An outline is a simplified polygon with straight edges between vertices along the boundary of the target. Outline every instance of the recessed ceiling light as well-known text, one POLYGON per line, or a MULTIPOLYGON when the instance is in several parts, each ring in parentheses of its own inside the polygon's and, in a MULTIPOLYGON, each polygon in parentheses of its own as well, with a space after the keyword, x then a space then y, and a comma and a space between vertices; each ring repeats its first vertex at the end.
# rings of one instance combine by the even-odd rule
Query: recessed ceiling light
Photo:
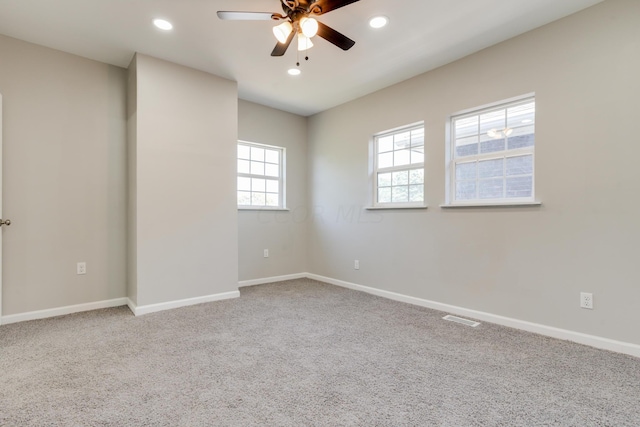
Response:
POLYGON ((153 24, 158 28, 162 30, 168 31, 172 29, 174 27, 173 26, 170 22, 163 19, 153 19, 153 24))
POLYGON ((369 20, 369 24, 372 28, 376 28, 377 29, 386 26, 389 20, 386 16, 378 16, 374 17, 369 20))
POLYGON ((294 76, 300 75, 301 74, 301 70, 298 68, 292 68, 288 70, 288 74, 294 76))

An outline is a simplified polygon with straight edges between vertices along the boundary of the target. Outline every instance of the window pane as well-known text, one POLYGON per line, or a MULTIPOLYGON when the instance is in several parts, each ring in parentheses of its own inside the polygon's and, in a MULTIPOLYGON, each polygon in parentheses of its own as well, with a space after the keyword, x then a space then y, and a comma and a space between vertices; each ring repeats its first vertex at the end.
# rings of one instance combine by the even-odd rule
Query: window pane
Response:
POLYGON ((410 184, 423 184, 424 182, 424 170, 422 169, 415 169, 410 171, 409 176, 409 180, 410 184))
POLYGON ((279 175, 279 166, 274 164, 270 164, 268 163, 266 164, 265 165, 265 175, 267 176, 278 177, 279 175))
POLYGON ((478 155, 478 137, 476 134, 475 136, 457 139, 455 143, 456 145, 456 157, 462 157, 472 155, 478 155))
POLYGON ((492 131, 499 131, 503 130, 506 126, 506 114, 505 110, 497 110, 499 111, 494 111, 483 114, 480 115, 480 134, 488 134, 492 131))
POLYGON ((393 172, 392 175, 392 183, 394 186, 399 185, 407 185, 408 183, 408 171, 399 171, 397 172, 393 172))
POLYGON ((279 164, 279 152, 276 150, 267 150, 269 149, 265 150, 265 161, 269 163, 278 164, 279 164))
POLYGON ((474 116, 466 118, 460 119, 455 120, 455 136, 457 139, 466 137, 474 135, 477 135, 478 131, 479 116, 474 116))
POLYGON ((524 156, 510 157, 506 159, 506 176, 519 175, 525 175, 533 173, 533 156, 531 155, 524 156))
POLYGON ((245 145, 238 145, 238 158, 241 159, 245 159, 249 160, 250 158, 250 147, 249 147, 245 145))
POLYGON ((414 147, 419 146, 423 146, 424 144, 424 128, 418 128, 420 129, 415 129, 411 131, 411 146, 414 147))
POLYGON ((252 161, 251 164, 251 172, 249 173, 256 175, 264 175, 265 171, 264 169, 265 164, 260 162, 252 161))
POLYGON ((505 150, 505 138, 494 139, 496 138, 484 138, 483 136, 483 140, 480 145, 480 153, 485 153, 501 151, 505 150))
POLYGON ((503 198, 503 187, 504 181, 501 177, 501 179, 495 179, 483 180, 479 181, 479 197, 482 199, 498 199, 503 198))
POLYGON ((519 177, 507 178, 506 183, 506 198, 523 198, 532 197, 533 189, 533 180, 531 176, 526 177, 519 177))
POLYGON ((494 177, 502 177, 504 172, 503 168, 504 164, 504 159, 495 159, 493 160, 487 160, 478 162, 478 174, 480 179, 494 177))
POLYGON ((425 162, 424 161, 424 147, 421 147, 417 148, 413 148, 411 151, 411 164, 416 164, 425 162))
POLYGON ((395 151, 394 156, 394 166, 400 166, 410 164, 410 150, 406 149, 404 150, 395 151))
POLYGON ((242 177, 238 177, 237 190, 242 191, 250 191, 251 189, 251 180, 250 178, 242 177))
POLYGON ((476 181, 467 181, 463 182, 456 182, 456 200, 470 200, 476 198, 476 181))
POLYGON ((266 191, 272 193, 279 193, 279 182, 275 180, 266 180, 266 191))
POLYGON ((383 188, 379 188, 378 191, 378 202, 381 203, 390 203, 391 201, 391 187, 387 187, 383 188))
POLYGON ((513 132, 508 139, 508 149, 515 149, 534 146, 535 140, 535 131, 534 126, 523 126, 525 127, 515 128, 513 132))
POLYGON ((246 160, 238 160, 238 173, 250 173, 250 162, 246 160))
POLYGON ((386 136, 378 139, 378 153, 388 152, 393 150, 393 135, 389 135, 391 136, 386 136))
POLYGON ((255 161, 259 161, 263 162, 264 161, 265 151, 264 149, 255 147, 251 147, 251 160, 255 161))
POLYGON ((412 202, 420 202, 424 201, 424 186, 422 185, 411 185, 409 188, 409 200, 412 202))
POLYGON ((252 193, 252 197, 251 204, 254 206, 265 206, 266 201, 265 194, 266 193, 258 193, 254 192, 252 193))
POLYGON ((406 186, 401 186, 397 187, 392 187, 392 202, 408 202, 408 187, 406 186))
POLYGON ((456 180, 475 180, 476 178, 477 162, 471 162, 469 163, 465 163, 457 164, 455 172, 456 172, 456 180))
POLYGON ((393 152, 389 152, 389 153, 380 154, 378 157, 378 168, 383 168, 392 167, 393 165, 393 152))
POLYGON ((378 186, 381 187, 386 187, 391 186, 391 173, 379 173, 378 176, 378 186))
POLYGON ((528 124, 533 124, 535 120, 535 102, 531 102, 526 104, 516 106, 508 108, 507 113, 507 127, 512 128, 528 124))
POLYGON ((266 205, 268 206, 275 207, 279 206, 279 198, 278 194, 271 193, 267 193, 266 196, 266 205))
POLYGON ((238 205, 246 206, 251 204, 251 193, 249 192, 239 191, 237 192, 238 196, 238 205))
POLYGON ((264 179, 260 179, 254 178, 252 180, 252 191, 255 192, 265 192, 266 190, 266 183, 264 179))
POLYGON ((402 133, 395 134, 394 137, 394 141, 395 149, 401 149, 409 147, 410 143, 411 133, 409 132, 400 132, 402 133))

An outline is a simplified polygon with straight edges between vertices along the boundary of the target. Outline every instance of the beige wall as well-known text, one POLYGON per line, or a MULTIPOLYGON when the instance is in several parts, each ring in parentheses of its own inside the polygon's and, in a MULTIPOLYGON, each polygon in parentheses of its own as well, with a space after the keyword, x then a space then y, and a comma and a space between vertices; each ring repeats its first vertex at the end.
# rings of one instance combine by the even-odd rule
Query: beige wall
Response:
POLYGON ((640 237, 640 169, 636 165, 640 150, 637 127, 640 92, 640 1, 620 0, 601 4, 431 72, 312 117, 309 122, 309 204, 321 210, 310 227, 309 269, 312 273, 421 298, 627 342, 640 344, 640 309, 640 271, 637 260, 640 237), (536 194, 544 206, 523 208, 439 209, 445 201, 445 121, 450 113, 535 91, 537 104, 536 155, 536 194), (429 210, 364 211, 370 190, 368 178, 369 141, 374 133, 422 120, 425 124, 426 158, 426 198, 429 210), (594 293, 594 311, 579 308, 579 291, 594 293), (354 259, 360 259, 360 271, 353 270, 354 259))
POLYGON ((135 67, 137 91, 135 153, 135 181, 135 211, 135 225, 129 228, 135 231, 137 305, 146 305, 217 294, 237 290, 238 274, 238 240, 235 186, 237 126, 237 83, 202 72, 143 55, 137 54, 135 67))
POLYGON ((125 147, 126 135, 125 110, 126 76, 123 69, 9 38, 0 35, 0 92, 3 96, 4 106, 3 200, 5 217, 12 219, 12 226, 3 229, 3 315, 13 314, 122 297, 126 295, 125 259, 126 219, 125 147), (79 260, 87 262, 87 275, 76 275, 76 264, 79 260))
POLYGON ((239 277, 240 281, 299 273, 307 271, 307 223, 308 214, 306 193, 307 187, 307 118, 246 101, 239 100, 238 112, 239 140, 283 147, 286 149, 286 195, 288 211, 268 211, 238 210, 239 232, 239 277), (269 249, 269 258, 263 258, 263 249, 269 249))

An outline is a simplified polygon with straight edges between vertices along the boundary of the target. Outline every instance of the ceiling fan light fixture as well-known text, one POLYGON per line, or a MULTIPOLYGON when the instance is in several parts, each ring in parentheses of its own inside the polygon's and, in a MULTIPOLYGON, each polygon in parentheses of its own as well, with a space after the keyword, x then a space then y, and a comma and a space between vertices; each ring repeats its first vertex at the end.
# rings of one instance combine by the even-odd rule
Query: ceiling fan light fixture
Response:
POLYGON ((309 49, 314 46, 313 45, 312 41, 306 36, 304 34, 300 33, 298 35, 298 51, 304 51, 309 49))
POLYGON ((317 19, 307 17, 303 17, 300 21, 300 27, 303 33, 306 37, 311 38, 317 34, 319 25, 317 19))
POLYGON ((292 24, 288 21, 286 21, 273 28, 274 37, 275 36, 279 43, 285 43, 290 34, 293 30, 292 24))
POLYGON ((162 30, 167 31, 172 30, 173 26, 169 21, 162 19, 153 19, 153 24, 158 28, 162 30))
POLYGON ((389 19, 385 16, 375 16, 370 19, 369 22, 370 27, 377 29, 381 28, 387 25, 389 21, 389 19))

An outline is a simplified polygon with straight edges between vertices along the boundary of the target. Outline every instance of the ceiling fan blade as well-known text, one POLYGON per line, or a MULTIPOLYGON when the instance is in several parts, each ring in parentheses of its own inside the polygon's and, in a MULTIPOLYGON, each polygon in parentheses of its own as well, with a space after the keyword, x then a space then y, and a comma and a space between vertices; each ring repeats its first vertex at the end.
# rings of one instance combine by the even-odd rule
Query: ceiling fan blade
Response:
POLYGON ((320 6, 321 12, 315 14, 319 15, 323 14, 359 1, 360 0, 319 0, 311 5, 313 11, 313 6, 320 6))
POLYGON ((285 43, 277 43, 277 44, 271 54, 271 56, 283 56, 291 43, 296 33, 295 31, 291 31, 291 32, 285 43))
POLYGON ((218 11, 217 14, 219 19, 226 20, 270 20, 275 19, 273 13, 267 12, 252 12, 230 11, 218 11))
POLYGON ((320 22, 318 22, 318 30, 317 35, 344 50, 349 50, 356 43, 354 41, 335 30, 331 28, 320 22))

